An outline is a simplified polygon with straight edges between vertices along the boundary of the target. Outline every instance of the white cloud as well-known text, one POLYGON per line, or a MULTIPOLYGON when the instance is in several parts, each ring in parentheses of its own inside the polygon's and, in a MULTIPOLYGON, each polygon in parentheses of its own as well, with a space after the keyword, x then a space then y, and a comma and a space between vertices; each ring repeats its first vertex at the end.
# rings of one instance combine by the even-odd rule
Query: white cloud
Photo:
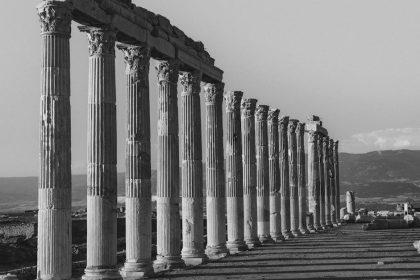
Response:
POLYGON ((389 129, 377 130, 365 133, 360 133, 352 135, 351 139, 346 141, 349 146, 355 147, 359 146, 359 149, 364 150, 379 150, 396 149, 400 149, 420 146, 420 128, 387 128, 389 129))

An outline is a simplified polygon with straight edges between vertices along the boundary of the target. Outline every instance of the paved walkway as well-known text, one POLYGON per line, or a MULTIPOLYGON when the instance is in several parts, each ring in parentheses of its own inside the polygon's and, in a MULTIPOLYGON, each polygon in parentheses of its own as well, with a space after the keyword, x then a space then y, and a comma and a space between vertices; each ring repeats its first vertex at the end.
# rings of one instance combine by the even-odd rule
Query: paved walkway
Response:
POLYGON ((306 236, 283 242, 284 243, 266 245, 260 248, 189 269, 170 272, 160 276, 158 279, 289 279, 420 279, 420 256, 412 246, 412 242, 420 238, 420 229, 391 230, 375 231, 361 231, 361 224, 352 224, 324 233, 306 236))

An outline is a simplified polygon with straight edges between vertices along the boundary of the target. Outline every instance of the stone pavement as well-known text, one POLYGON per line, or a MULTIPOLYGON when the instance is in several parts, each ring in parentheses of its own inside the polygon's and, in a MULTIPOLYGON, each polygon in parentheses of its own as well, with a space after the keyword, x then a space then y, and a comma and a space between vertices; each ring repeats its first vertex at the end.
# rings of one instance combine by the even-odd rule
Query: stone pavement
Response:
POLYGON ((268 244, 254 250, 245 252, 186 270, 173 271, 156 277, 160 279, 306 279, 416 279, 420 279, 420 256, 412 245, 412 241, 419 239, 420 229, 410 229, 375 231, 361 231, 361 224, 352 224, 320 234, 313 234, 296 238, 277 244, 268 244))

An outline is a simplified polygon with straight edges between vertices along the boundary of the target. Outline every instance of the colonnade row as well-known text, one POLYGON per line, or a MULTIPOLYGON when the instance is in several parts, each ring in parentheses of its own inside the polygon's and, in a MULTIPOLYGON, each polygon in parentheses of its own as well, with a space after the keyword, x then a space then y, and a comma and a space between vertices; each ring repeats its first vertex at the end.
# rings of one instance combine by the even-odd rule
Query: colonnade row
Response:
MULTIPOLYGON (((152 263, 151 254, 152 239, 151 222, 151 164, 149 94, 149 65, 151 50, 147 45, 117 44, 118 49, 124 52, 126 67, 127 99, 126 180, 126 261, 121 274, 117 268, 117 186, 115 57, 116 33, 112 28, 83 26, 78 29, 87 33, 89 48, 87 208, 87 260, 84 279, 115 279, 147 276, 153 273, 153 269, 168 269, 203 263, 209 258, 218 258, 268 242, 279 241, 339 224, 338 144, 316 129, 308 130, 303 122, 279 116, 279 110, 256 104, 258 100, 244 98, 241 91, 227 92, 224 96, 226 120, 225 132, 222 124, 224 83, 202 83, 201 74, 198 70, 180 71, 180 62, 174 59, 159 60, 156 67, 158 84, 158 123, 157 196, 156 200, 157 222, 157 259, 152 263), (205 152, 207 245, 204 249, 203 210, 203 171, 200 98, 201 84, 203 88, 205 101, 205 152), (304 142, 305 128, 309 135, 308 150, 308 161, 306 165, 304 142), (179 154, 178 123, 182 132, 182 148, 179 154), (182 120, 178 120, 178 97, 181 101, 182 120), (182 217, 180 217, 179 199, 180 181, 181 191, 182 217), (304 176, 308 167, 308 183, 304 176), (181 86, 181 93, 177 92, 178 82, 181 86), (224 131, 227 135, 225 144, 223 138, 224 131)), ((64 2, 47 2, 37 10, 41 19, 42 49, 40 136, 40 159, 37 279, 70 279, 72 266, 71 213, 71 140, 70 85, 70 58, 71 12, 64 2)))

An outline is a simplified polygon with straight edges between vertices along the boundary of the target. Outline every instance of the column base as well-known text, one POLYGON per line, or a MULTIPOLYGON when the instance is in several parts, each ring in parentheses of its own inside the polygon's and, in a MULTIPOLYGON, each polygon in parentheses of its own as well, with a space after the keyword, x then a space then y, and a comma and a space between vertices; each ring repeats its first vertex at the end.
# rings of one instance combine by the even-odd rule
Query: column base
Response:
POLYGON ((299 230, 302 235, 306 235, 310 233, 310 231, 306 228, 303 227, 299 228, 299 230))
POLYGON ((118 270, 115 268, 110 269, 106 269, 86 268, 85 270, 85 274, 83 275, 81 279, 84 280, 105 280, 122 279, 122 277, 118 270))
POLYGON ((227 249, 228 249, 230 254, 237 254, 240 252, 246 251, 248 248, 248 247, 245 243, 245 242, 241 240, 242 241, 228 241, 226 245, 227 249))
POLYGON ((291 232, 294 237, 299 237, 301 234, 302 233, 298 230, 292 230, 291 232))
POLYGON ((163 271, 176 269, 180 269, 185 267, 185 263, 181 258, 181 256, 157 256, 157 258, 153 263, 153 267, 155 271, 163 271))
POLYGON ((206 263, 208 260, 208 256, 203 253, 193 254, 187 253, 183 253, 182 256, 182 258, 186 266, 195 266, 206 263))
POLYGON ((293 236, 291 232, 289 231, 284 231, 286 232, 282 232, 282 234, 285 240, 287 240, 293 238, 293 236))
POLYGON ((248 249, 253 249, 257 247, 260 247, 262 245, 259 239, 257 238, 253 238, 249 239, 245 239, 245 242, 248 249))
POLYGON ((283 236, 280 234, 272 234, 271 236, 274 242, 277 243, 283 242, 285 240, 283 236))
POLYGON ((211 247, 208 246, 205 251, 206 254, 209 259, 214 260, 223 258, 229 255, 229 251, 226 246, 226 245, 222 244, 224 245, 211 246, 211 247))
POLYGON ((259 236, 259 240, 261 243, 262 244, 274 243, 274 241, 269 234, 267 236, 267 234, 265 235, 261 235, 259 236))
POLYGON ((145 278, 152 276, 154 273, 153 267, 151 262, 135 263, 126 262, 123 268, 120 272, 122 277, 127 280, 133 280, 145 278))

